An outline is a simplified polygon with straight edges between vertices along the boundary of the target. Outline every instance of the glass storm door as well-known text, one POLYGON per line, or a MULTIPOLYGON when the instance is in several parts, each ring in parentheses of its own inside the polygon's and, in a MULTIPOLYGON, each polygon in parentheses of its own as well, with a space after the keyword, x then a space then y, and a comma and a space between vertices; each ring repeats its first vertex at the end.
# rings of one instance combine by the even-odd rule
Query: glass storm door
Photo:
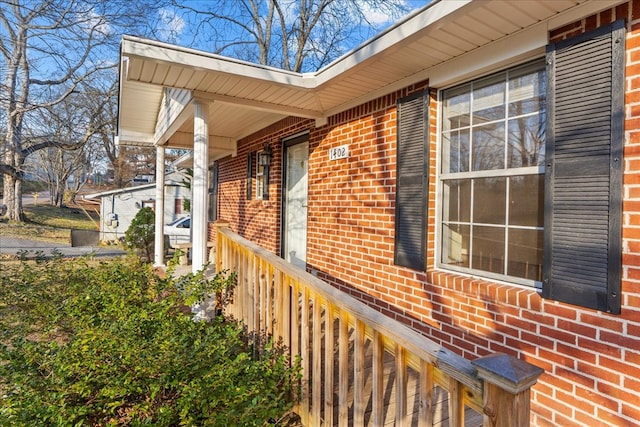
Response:
POLYGON ((285 145, 285 179, 284 202, 283 255, 284 259, 291 263, 304 269, 306 265, 307 221, 308 171, 309 144, 305 135, 303 142, 295 143, 298 139, 291 141, 296 145, 285 145))

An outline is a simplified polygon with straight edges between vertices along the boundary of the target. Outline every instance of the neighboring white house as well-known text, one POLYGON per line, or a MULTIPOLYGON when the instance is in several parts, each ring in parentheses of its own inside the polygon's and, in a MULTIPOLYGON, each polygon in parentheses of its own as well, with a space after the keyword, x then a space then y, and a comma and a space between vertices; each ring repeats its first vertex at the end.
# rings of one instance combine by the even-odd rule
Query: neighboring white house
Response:
MULTIPOLYGON (((84 195, 84 199, 100 200, 100 241, 115 241, 124 236, 132 220, 141 208, 147 206, 155 208, 156 191, 154 182, 147 184, 84 195)), ((180 217, 186 216, 190 213, 184 210, 183 201, 191 199, 191 190, 183 185, 183 179, 188 178, 185 173, 179 171, 168 174, 165 180, 165 187, 164 220, 167 224, 180 217)))

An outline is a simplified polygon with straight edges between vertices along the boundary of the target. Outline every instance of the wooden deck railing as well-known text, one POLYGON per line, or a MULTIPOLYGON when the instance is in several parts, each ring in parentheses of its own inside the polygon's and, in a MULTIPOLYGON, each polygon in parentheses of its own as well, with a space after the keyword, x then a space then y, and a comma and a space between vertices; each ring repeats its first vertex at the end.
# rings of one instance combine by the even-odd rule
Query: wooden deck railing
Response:
POLYGON ((520 360, 501 354, 490 355, 471 362, 436 344, 404 325, 390 318, 234 233, 224 223, 219 223, 217 229, 216 266, 218 270, 236 271, 238 281, 228 313, 243 321, 249 331, 264 333, 283 343, 294 358, 300 356, 302 364, 301 394, 295 408, 304 425, 320 426, 407 425, 432 426, 438 422, 434 413, 434 391, 438 385, 448 392, 448 414, 450 426, 464 426, 466 407, 482 414, 482 426, 529 426, 530 389, 543 370, 520 360), (418 380, 415 396, 409 394, 407 386, 410 373, 418 380), (394 378, 387 378, 389 372, 393 372, 394 378))

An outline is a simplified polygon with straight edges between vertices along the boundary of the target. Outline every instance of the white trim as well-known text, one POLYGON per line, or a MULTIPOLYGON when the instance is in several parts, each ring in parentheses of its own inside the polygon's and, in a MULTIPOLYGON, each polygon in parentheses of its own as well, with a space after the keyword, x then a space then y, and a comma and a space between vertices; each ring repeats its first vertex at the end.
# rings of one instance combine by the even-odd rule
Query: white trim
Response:
MULTIPOLYGON (((444 89, 440 89, 437 94, 436 139, 436 165, 435 178, 436 182, 435 197, 435 228, 434 267, 438 270, 480 278, 485 280, 500 281, 511 285, 515 284, 531 288, 540 288, 542 282, 515 276, 509 276, 507 270, 509 251, 507 245, 507 233, 510 228, 542 231, 544 227, 532 226, 515 226, 508 224, 508 206, 506 210, 505 224, 487 224, 476 221, 473 217, 473 211, 468 222, 462 221, 448 221, 448 225, 464 225, 470 228, 474 226, 493 227, 505 230, 505 242, 504 273, 494 273, 489 271, 474 269, 469 258, 469 267, 443 263, 442 259, 444 243, 443 228, 444 182, 459 179, 465 179, 469 180, 486 177, 502 177, 507 179, 513 176, 523 175, 534 176, 545 175, 545 165, 503 169, 445 173, 441 172, 442 164, 441 160, 443 151, 442 127, 443 111, 443 95, 444 89)), ((456 85, 461 85, 481 79, 487 75, 479 72, 478 75, 456 82, 456 85)), ((517 61, 492 72, 495 74, 519 66, 517 61)), ((469 202, 470 206, 474 205, 474 194, 473 190, 469 202)), ((505 197, 509 198, 509 189, 507 183, 505 197)), ((469 240, 469 251, 471 250, 473 240, 469 240)), ((471 252, 468 256, 472 256, 471 252)))
POLYGON ((208 93, 197 91, 193 93, 196 100, 211 101, 234 105, 239 105, 251 110, 263 111, 273 113, 279 113, 288 116, 293 116, 316 119, 322 119, 326 116, 315 110, 310 110, 292 107, 286 105, 235 97, 226 95, 208 93))
POLYGON ((155 196, 156 200, 155 209, 156 213, 155 218, 154 258, 154 267, 164 266, 164 235, 165 197, 164 185, 165 181, 165 149, 159 145, 156 149, 156 175, 155 196))
POLYGON ((206 246, 207 238, 208 211, 207 207, 208 203, 208 169, 209 165, 208 154, 208 147, 209 143, 208 132, 209 108, 208 103, 196 101, 194 104, 194 143, 193 158, 194 162, 193 167, 191 215, 192 219, 191 225, 192 235, 192 271, 194 274, 201 270, 207 262, 207 250, 206 246))
POLYGON ((153 145, 155 141, 153 134, 131 131, 123 130, 117 137, 116 143, 120 145, 153 145))
POLYGON ((122 38, 121 55, 125 57, 135 57, 165 63, 171 63, 186 68, 198 69, 226 73, 264 81, 302 88, 312 88, 316 86, 315 74, 306 74, 293 72, 239 60, 202 51, 126 35, 122 38))
POLYGON ((295 134, 286 136, 281 139, 281 142, 284 144, 288 141, 307 135, 307 137, 310 133, 310 131, 309 130, 305 130, 295 134))
POLYGON ((192 92, 188 90, 173 88, 165 88, 159 112, 157 117, 154 137, 156 145, 164 145, 173 133, 174 133, 193 115, 193 104, 192 106, 193 97, 192 92))
POLYGON ((447 20, 451 20, 453 14, 471 4, 473 0, 441 0, 435 1, 416 13, 397 23, 385 31, 366 42, 352 51, 339 58, 316 73, 319 85, 325 84, 334 78, 345 73, 360 64, 374 57, 381 52, 390 48, 394 48, 401 42, 405 42, 419 33, 421 34, 426 27, 436 31, 447 20))
POLYGON ((482 74, 486 74, 509 67, 515 64, 543 56, 545 47, 548 42, 546 23, 541 23, 535 26, 522 31, 509 37, 498 40, 443 64, 432 68, 426 75, 429 79, 429 86, 440 88, 475 78, 482 74))

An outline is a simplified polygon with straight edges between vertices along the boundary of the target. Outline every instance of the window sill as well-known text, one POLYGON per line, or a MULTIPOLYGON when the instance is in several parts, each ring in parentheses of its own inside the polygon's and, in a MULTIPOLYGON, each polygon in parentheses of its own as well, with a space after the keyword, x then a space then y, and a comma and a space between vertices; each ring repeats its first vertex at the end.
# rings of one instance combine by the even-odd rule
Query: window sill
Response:
POLYGON ((538 312, 541 311, 542 301, 540 289, 528 286, 491 280, 470 275, 439 269, 431 269, 427 271, 427 279, 429 283, 457 292, 465 294, 470 298, 477 298, 483 301, 498 304, 502 304, 538 312))

